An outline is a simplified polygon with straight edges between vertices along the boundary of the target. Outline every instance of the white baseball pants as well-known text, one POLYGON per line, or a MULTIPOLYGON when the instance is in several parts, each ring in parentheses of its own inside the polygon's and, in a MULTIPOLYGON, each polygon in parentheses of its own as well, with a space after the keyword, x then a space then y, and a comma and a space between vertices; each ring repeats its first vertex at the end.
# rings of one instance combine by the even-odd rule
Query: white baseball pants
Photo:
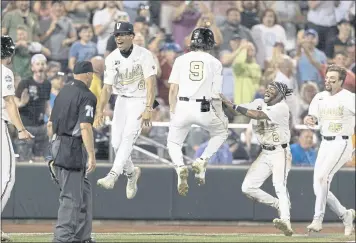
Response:
POLYGON ((339 217, 343 216, 346 211, 346 209, 330 191, 330 185, 332 181, 334 174, 347 162, 351 159, 352 153, 352 141, 350 136, 346 141, 340 137, 336 137, 336 140, 329 141, 325 140, 322 141, 319 149, 314 170, 313 184, 314 192, 316 197, 315 206, 315 211, 314 218, 323 220, 324 218, 326 203, 334 213, 339 217))
POLYGON ((291 166, 291 159, 292 159, 289 146, 284 149, 281 147, 277 147, 275 151, 263 150, 258 157, 252 164, 247 173, 242 185, 242 192, 251 198, 259 202, 280 210, 280 218, 286 220, 290 220, 290 201, 287 186, 287 179, 291 166), (265 181, 272 173, 273 184, 277 197, 276 198, 260 189, 260 188, 265 181))
POLYGON ((4 121, 5 120, 0 119, 1 125, 1 144, 2 148, 1 153, 1 205, 1 211, 2 213, 10 196, 15 182, 15 157, 13 148, 11 140, 7 126, 4 121))
POLYGON ((131 153, 134 145, 136 141, 142 130, 141 125, 141 120, 143 119, 138 119, 145 109, 146 105, 146 98, 131 98, 119 96, 118 95, 115 105, 113 118, 112 123, 112 138, 111 140, 112 146, 115 152, 115 158, 113 166, 111 170, 115 172, 118 175, 122 174, 124 170, 129 174, 134 171, 134 166, 131 159, 131 153))
POLYGON ((175 113, 171 115, 170 125, 167 142, 168 151, 174 165, 177 167, 184 165, 182 149, 183 144, 190 129, 193 124, 200 126, 209 132, 211 137, 206 148, 200 158, 209 159, 215 154, 228 137, 228 120, 223 111, 221 101, 212 101, 210 112, 201 112, 200 109, 201 103, 194 100, 188 101, 179 101, 178 99, 176 106, 175 113))

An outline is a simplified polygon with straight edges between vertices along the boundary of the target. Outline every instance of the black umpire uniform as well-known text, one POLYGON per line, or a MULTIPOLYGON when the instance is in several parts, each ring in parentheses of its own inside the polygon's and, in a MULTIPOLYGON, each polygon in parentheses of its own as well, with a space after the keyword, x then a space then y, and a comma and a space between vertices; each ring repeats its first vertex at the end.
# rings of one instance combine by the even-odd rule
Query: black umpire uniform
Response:
MULTIPOLYGON (((54 234, 53 242, 91 242, 92 222, 92 194, 91 185, 86 176, 87 153, 83 143, 80 126, 81 123, 88 123, 93 124, 97 100, 84 82, 75 79, 67 83, 57 96, 55 100, 50 119, 53 133, 51 147, 53 166, 50 167, 52 173, 60 187, 61 192, 59 198, 60 204, 58 212, 58 219, 54 234)), ((91 62, 79 62, 75 65, 73 74, 93 73, 93 68, 91 62)))

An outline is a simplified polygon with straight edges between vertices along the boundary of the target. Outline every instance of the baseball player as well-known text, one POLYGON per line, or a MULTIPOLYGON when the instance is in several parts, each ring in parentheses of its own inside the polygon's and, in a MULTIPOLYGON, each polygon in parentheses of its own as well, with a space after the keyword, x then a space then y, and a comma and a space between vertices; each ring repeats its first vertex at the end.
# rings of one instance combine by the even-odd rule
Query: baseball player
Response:
POLYGON ((112 145, 115 152, 115 158, 113 166, 111 170, 106 177, 98 180, 97 184, 107 189, 112 189, 119 176, 125 170, 128 180, 126 190, 127 199, 133 198, 136 194, 137 190, 137 181, 141 173, 140 168, 134 166, 131 160, 131 153, 135 142, 141 131, 142 125, 150 126, 153 107, 155 96, 155 88, 157 69, 153 56, 150 51, 133 43, 134 36, 133 25, 128 22, 119 22, 115 24, 114 33, 118 48, 108 55, 105 60, 105 65, 104 84, 98 104, 96 117, 94 127, 98 127, 102 125, 104 121, 103 113, 104 107, 107 103, 112 92, 118 95, 116 102, 112 123, 112 145))
POLYGON ((288 106, 285 101, 286 97, 292 94, 292 90, 288 88, 286 84, 279 82, 271 82, 268 86, 263 99, 257 99, 250 103, 238 106, 231 103, 228 99, 221 95, 224 103, 227 107, 235 112, 251 118, 252 127, 262 148, 261 153, 251 166, 247 173, 242 186, 242 192, 251 198, 259 202, 275 208, 278 210, 280 217, 273 220, 275 227, 281 230, 287 236, 291 236, 293 232, 290 221, 290 203, 289 196, 286 184, 289 171, 291 167, 291 152, 288 144, 290 140, 290 130, 289 123, 290 115, 288 106), (272 179, 276 194, 278 199, 260 189, 261 186, 264 182, 272 173, 272 179))
POLYGON ((355 209, 346 210, 340 203, 333 193, 329 191, 331 182, 334 175, 352 156, 352 142, 351 137, 354 132, 355 124, 355 94, 342 88, 347 73, 345 68, 336 65, 332 65, 327 68, 325 79, 325 91, 318 93, 313 99, 309 107, 309 113, 304 119, 304 124, 312 127, 319 125, 322 139, 314 169, 314 177, 313 182, 314 192, 316 197, 314 218, 312 222, 307 228, 310 231, 318 232, 322 230, 322 225, 326 203, 334 213, 342 220, 345 227, 345 235, 351 235, 353 231, 353 222, 355 218, 355 209))
MULTIPOLYGON (((7 125, 10 122, 17 128, 19 139, 31 139, 33 137, 25 128, 21 120, 18 109, 14 99, 15 95, 14 78, 13 72, 5 66, 10 64, 15 50, 15 46, 10 36, 1 36, 1 74, 2 76, 0 88, 2 97, 1 102, 1 175, 1 213, 2 213, 9 198, 10 198, 11 192, 15 182, 15 160, 13 148, 7 125)), ((1 232, 1 241, 9 241, 10 239, 5 233, 1 232)))
POLYGON ((209 131, 211 138, 205 150, 200 158, 193 162, 192 167, 199 185, 205 184, 205 173, 208 160, 214 155, 227 138, 228 134, 228 121, 222 110, 222 103, 219 96, 222 86, 222 63, 207 52, 213 49, 215 44, 213 32, 209 29, 205 28, 196 28, 192 34, 190 48, 192 51, 179 57, 175 60, 169 80, 170 85, 169 98, 171 117, 169 132, 167 140, 167 145, 169 153, 176 170, 178 177, 177 187, 179 194, 185 196, 189 188, 187 182, 188 174, 188 170, 183 161, 182 146, 185 139, 192 125, 196 124, 209 131))

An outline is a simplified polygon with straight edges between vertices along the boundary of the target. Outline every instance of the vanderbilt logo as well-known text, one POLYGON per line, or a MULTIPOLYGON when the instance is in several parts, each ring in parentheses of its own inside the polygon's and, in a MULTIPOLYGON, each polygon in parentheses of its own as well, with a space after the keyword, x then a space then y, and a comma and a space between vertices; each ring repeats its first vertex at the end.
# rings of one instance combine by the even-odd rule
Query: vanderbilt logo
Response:
POLYGON ((144 81, 143 72, 142 66, 139 64, 135 64, 131 70, 130 70, 127 68, 123 70, 117 70, 116 80, 115 80, 118 85, 126 85, 137 82, 140 83, 143 81, 144 81))
POLYGON ((329 108, 321 109, 320 111, 320 115, 322 118, 323 119, 331 119, 335 118, 342 117, 344 113, 344 106, 339 106, 335 108, 329 108))

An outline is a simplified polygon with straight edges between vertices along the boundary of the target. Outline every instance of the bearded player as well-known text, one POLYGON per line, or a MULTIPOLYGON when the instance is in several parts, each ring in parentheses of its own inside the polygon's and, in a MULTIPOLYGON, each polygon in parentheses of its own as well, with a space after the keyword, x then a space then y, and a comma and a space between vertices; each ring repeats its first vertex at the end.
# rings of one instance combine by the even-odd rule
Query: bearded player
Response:
POLYGON ((292 93, 292 90, 288 89, 284 83, 276 82, 272 82, 267 88, 264 99, 255 99, 252 103, 241 105, 235 105, 222 95, 223 103, 236 114, 241 114, 247 117, 251 118, 252 127, 263 150, 251 166, 247 173, 242 186, 242 192, 254 200, 272 207, 278 210, 280 217, 273 220, 275 227, 281 230, 287 236, 291 236, 293 232, 290 221, 290 202, 287 187, 287 178, 291 165, 291 155, 290 148, 288 144, 290 140, 290 129, 289 124, 290 114, 288 106, 285 101, 286 97, 292 93), (271 174, 274 188, 278 199, 260 189, 261 186, 271 174))
POLYGON ((209 132, 211 137, 205 150, 200 158, 193 162, 192 168, 195 173, 195 177, 199 185, 205 184, 205 173, 208 160, 214 155, 227 138, 228 134, 228 121, 222 110, 222 103, 219 96, 221 92, 222 82, 222 64, 208 52, 213 49, 215 44, 213 32, 209 29, 205 28, 196 28, 192 34, 190 48, 190 52, 179 57, 175 61, 169 80, 170 85, 169 98, 169 102, 171 114, 171 118, 167 143, 168 150, 173 163, 175 166, 178 178, 177 188, 180 195, 186 196, 189 187, 187 183, 188 174, 188 170, 183 160, 182 145, 192 125, 195 124, 200 126, 209 132))
MULTIPOLYGON (((31 139, 33 137, 25 128, 21 120, 18 109, 14 99, 15 95, 14 78, 13 72, 5 66, 10 64, 15 50, 15 46, 10 36, 1 36, 1 83, 0 88, 2 97, 1 102, 1 154, 1 213, 2 213, 9 198, 10 198, 11 192, 15 182, 15 158, 12 144, 7 125, 11 122, 16 128, 18 132, 18 139, 31 139)), ((5 233, 1 232, 1 241, 8 241, 11 239, 5 233)))
POLYGON ((345 163, 351 159, 353 150, 351 137, 354 132, 355 124, 355 94, 342 88, 347 72, 345 68, 336 65, 332 65, 327 68, 325 79, 325 91, 318 93, 313 99, 309 107, 309 112, 304 121, 305 124, 312 127, 319 125, 322 139, 314 169, 313 187, 316 198, 314 219, 311 224, 307 227, 308 231, 318 232, 322 230, 322 224, 325 212, 326 203, 334 213, 342 220, 345 227, 344 235, 351 235, 354 229, 353 224, 355 217, 355 210, 351 209, 347 210, 338 200, 330 190, 330 185, 334 175, 345 163))

